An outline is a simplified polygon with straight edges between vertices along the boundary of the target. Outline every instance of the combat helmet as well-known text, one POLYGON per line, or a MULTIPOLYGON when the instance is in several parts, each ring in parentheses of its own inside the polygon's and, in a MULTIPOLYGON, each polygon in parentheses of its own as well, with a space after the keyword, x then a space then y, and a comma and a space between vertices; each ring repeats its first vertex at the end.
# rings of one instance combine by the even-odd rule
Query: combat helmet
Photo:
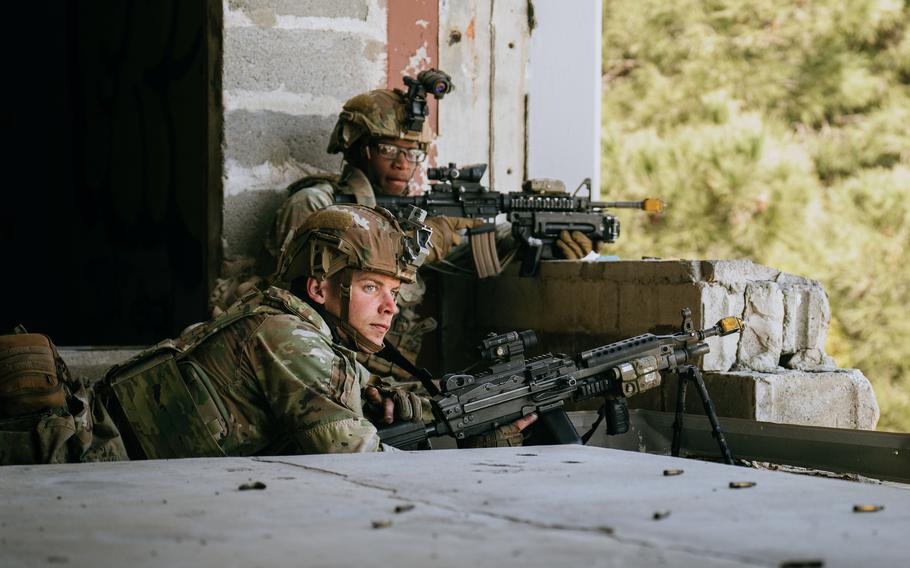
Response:
POLYGON ((408 92, 397 89, 378 89, 357 95, 344 104, 330 139, 327 151, 332 154, 346 151, 363 139, 386 138, 407 140, 417 142, 420 149, 425 150, 432 138, 428 123, 423 120, 427 114, 426 97, 428 93, 438 100, 453 89, 451 77, 438 69, 429 69, 418 74, 417 78, 405 77, 404 82, 408 92))
POLYGON ((345 151, 362 139, 381 138, 403 139, 417 142, 421 149, 425 149, 431 139, 428 125, 425 123, 419 132, 405 130, 406 99, 400 91, 381 89, 357 95, 346 102, 331 135, 327 151, 334 154, 345 151))
POLYGON ((281 252, 277 273, 279 280, 289 282, 301 277, 312 277, 324 281, 346 268, 373 272, 388 275, 408 283, 415 281, 417 270, 427 256, 431 229, 423 224, 426 213, 416 207, 401 221, 381 207, 373 208, 352 204, 339 204, 330 206, 314 213, 295 232, 281 252))
POLYGON ((374 353, 383 347, 366 339, 349 324, 348 317, 350 298, 350 287, 353 270, 369 271, 393 277, 407 283, 415 282, 417 270, 427 257, 432 229, 423 223, 427 212, 412 206, 401 219, 396 219, 388 210, 351 204, 329 206, 312 214, 288 241, 281 253, 275 280, 290 283, 300 278, 311 277, 321 281, 340 274, 342 301, 342 315, 338 320, 321 310, 321 315, 342 330, 360 350, 374 353))

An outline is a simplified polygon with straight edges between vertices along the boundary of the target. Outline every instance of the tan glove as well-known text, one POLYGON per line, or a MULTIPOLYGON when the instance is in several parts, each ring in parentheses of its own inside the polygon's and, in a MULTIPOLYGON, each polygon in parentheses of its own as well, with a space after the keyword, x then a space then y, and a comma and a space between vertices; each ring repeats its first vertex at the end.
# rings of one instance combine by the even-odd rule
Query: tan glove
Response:
POLYGON ((429 422, 433 420, 432 408, 429 399, 420 396, 415 393, 400 389, 392 389, 380 388, 374 385, 366 388, 364 392, 366 404, 364 411, 374 420, 390 424, 397 420, 419 422, 429 422))
POLYGON ((433 415, 430 400, 420 396, 414 392, 402 389, 395 389, 392 396, 395 407, 396 416, 399 420, 406 421, 427 423, 433 420, 433 415))
POLYGON ((433 229, 430 245, 430 251, 425 262, 433 263, 444 259, 453 248, 462 242, 463 237, 458 231, 462 229, 470 229, 483 224, 484 220, 456 217, 445 217, 439 216, 426 218, 426 224, 433 229))
POLYGON ((523 445, 523 438, 522 431, 537 420, 538 415, 535 413, 523 417, 510 424, 502 426, 487 434, 479 436, 474 436, 463 440, 458 443, 460 448, 514 447, 518 447, 523 445))
POLYGON ((559 238, 555 243, 565 259, 576 260, 583 258, 593 250, 593 243, 588 237, 579 231, 572 231, 571 234, 566 229, 560 232, 559 238))
POLYGON ((520 429, 514 423, 508 425, 502 426, 491 432, 485 435, 467 438, 460 443, 458 447, 465 448, 515 447, 523 446, 523 437, 520 429))

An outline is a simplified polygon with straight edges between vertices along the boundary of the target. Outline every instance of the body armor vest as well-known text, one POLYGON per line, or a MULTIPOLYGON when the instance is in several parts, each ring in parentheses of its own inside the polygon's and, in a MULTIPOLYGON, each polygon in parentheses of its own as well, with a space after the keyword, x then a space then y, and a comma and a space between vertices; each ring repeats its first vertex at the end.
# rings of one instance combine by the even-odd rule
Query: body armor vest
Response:
POLYGON ((145 457, 152 459, 191 457, 217 457, 226 455, 220 443, 228 433, 229 418, 219 395, 203 369, 189 357, 196 348, 208 339, 241 319, 259 314, 287 313, 305 318, 289 301, 290 292, 271 287, 266 292, 252 291, 219 317, 188 329, 177 338, 165 340, 109 370, 104 379, 107 390, 108 405, 123 427, 128 426, 145 457))

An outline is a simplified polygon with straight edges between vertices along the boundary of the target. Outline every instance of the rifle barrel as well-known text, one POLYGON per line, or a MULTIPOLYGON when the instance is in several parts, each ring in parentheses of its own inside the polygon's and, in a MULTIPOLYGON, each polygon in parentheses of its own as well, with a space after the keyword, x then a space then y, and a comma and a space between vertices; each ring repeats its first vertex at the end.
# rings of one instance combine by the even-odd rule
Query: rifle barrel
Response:
POLYGON ((606 208, 623 208, 638 209, 650 212, 659 212, 663 211, 665 204, 661 199, 653 198, 647 198, 640 201, 626 201, 604 202, 592 202, 591 205, 595 207, 606 208))

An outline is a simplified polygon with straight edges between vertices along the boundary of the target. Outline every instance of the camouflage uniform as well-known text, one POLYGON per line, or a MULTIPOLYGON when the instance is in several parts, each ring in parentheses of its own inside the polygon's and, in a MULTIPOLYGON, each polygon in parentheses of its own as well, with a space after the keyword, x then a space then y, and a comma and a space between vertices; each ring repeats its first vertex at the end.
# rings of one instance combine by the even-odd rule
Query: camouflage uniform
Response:
POLYGON ((124 416, 143 454, 150 458, 229 455, 233 456, 374 451, 380 447, 376 429, 363 417, 361 392, 371 377, 348 348, 333 343, 330 329, 314 309, 284 289, 270 288, 264 292, 253 291, 218 318, 188 331, 177 340, 162 342, 155 349, 187 354, 178 361, 193 403, 181 410, 179 394, 171 395, 167 409, 160 408, 161 394, 150 392, 149 384, 165 383, 146 370, 135 380, 121 380, 118 375, 130 376, 130 361, 109 373, 110 388, 116 393, 110 400, 121 405, 124 416), (193 430, 193 425, 180 426, 181 416, 171 416, 195 412, 203 425, 198 436, 188 436, 182 447, 175 446, 178 433, 167 430, 176 423, 179 430, 193 430))

